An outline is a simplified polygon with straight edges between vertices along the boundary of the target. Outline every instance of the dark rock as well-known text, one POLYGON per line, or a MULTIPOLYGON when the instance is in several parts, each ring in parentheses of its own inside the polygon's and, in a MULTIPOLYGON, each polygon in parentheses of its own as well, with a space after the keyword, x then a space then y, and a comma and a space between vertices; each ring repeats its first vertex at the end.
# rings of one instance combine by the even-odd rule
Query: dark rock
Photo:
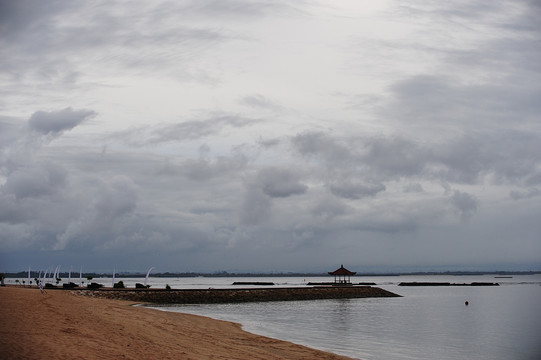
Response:
POLYGON ((90 289, 99 289, 103 287, 103 285, 98 283, 92 282, 91 284, 87 285, 87 288, 90 289))
POLYGON ((272 282, 233 282, 232 286, 233 285, 252 285, 265 286, 269 286, 276 285, 272 282))
POLYGON ((77 287, 77 285, 75 283, 71 282, 67 284, 63 284, 63 289, 72 289, 77 287))
POLYGON ((399 286, 451 286, 451 283, 445 282, 402 282, 397 285, 399 286))

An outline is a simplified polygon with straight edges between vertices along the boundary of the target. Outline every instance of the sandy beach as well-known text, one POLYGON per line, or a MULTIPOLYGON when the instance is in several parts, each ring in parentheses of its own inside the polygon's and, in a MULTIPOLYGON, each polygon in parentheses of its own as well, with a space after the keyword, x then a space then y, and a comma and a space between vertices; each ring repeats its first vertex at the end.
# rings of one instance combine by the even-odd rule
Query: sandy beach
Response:
POLYGON ((44 295, 37 289, 9 286, 0 288, 0 349, 3 359, 274 359, 349 359, 284 341, 256 335, 243 331, 239 324, 186 314, 169 313, 147 308, 131 306, 134 302, 78 296, 68 291, 50 290, 44 295))

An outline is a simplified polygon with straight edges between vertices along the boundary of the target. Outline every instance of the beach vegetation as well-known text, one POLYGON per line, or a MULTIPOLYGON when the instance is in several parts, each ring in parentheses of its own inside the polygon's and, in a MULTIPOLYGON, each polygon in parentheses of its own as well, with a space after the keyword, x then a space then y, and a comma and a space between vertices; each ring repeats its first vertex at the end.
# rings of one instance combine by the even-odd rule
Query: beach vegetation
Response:
POLYGON ((113 288, 117 288, 124 289, 125 287, 124 283, 122 282, 124 281, 119 281, 116 283, 114 283, 113 288))
POLYGON ((171 288, 169 284, 166 284, 165 289, 167 290, 171 290, 171 288))

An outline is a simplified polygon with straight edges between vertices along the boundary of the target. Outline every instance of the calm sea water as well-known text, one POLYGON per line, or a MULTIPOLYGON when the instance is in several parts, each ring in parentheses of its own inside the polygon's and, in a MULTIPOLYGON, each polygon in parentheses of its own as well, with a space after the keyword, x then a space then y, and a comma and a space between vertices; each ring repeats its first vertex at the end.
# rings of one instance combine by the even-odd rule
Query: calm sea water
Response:
MULTIPOLYGON (((496 278, 492 275, 478 276, 398 276, 352 277, 352 282, 374 282, 380 287, 403 296, 399 298, 331 300, 201 305, 185 305, 156 307, 161 310, 195 314, 240 323, 246 331, 289 341, 315 348, 365 360, 404 360, 408 359, 473 360, 541 360, 541 275, 523 275, 510 278, 496 278), (410 281, 463 283, 480 282, 498 282, 501 286, 491 287, 399 287, 398 283, 410 281)), ((269 277, 247 278, 155 278, 151 276, 147 283, 154 288, 164 288, 167 283, 173 288, 231 288, 234 281, 260 281, 273 282, 281 287, 303 286, 309 281, 321 282, 331 280, 327 278, 269 277)), ((136 282, 144 283, 144 278, 116 278, 132 288, 136 282)), ((91 280, 111 287, 112 278, 99 278, 91 280)), ((78 283, 78 276, 73 276, 72 281, 78 283)))
MULTIPOLYGON (((541 275, 529 275, 503 279, 492 276, 413 276, 361 278, 352 278, 353 282, 373 281, 380 287, 404 296, 399 298, 332 300, 206 305, 188 305, 160 307, 161 310, 190 313, 241 323, 244 329, 250 332, 285 340, 355 358, 370 360, 440 359, 541 360, 541 275), (477 281, 501 283, 496 287, 399 287, 398 283, 404 281, 432 281, 458 283, 469 283, 477 281)), ((302 284, 305 279, 291 278, 258 278, 251 281, 276 281, 285 286, 302 284)), ((226 287, 231 284, 230 279, 204 279, 212 287, 226 287)), ((329 279, 312 279, 306 281, 320 281, 329 279)))

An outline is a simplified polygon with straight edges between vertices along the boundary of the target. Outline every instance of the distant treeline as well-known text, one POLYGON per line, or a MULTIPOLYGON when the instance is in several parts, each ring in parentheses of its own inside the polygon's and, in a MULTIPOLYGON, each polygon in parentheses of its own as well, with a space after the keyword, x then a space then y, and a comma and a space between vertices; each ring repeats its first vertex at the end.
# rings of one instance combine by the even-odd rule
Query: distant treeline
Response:
MULTIPOLYGON (((190 278, 193 277, 319 277, 328 276, 328 273, 296 273, 292 272, 282 273, 230 273, 224 271, 215 273, 183 272, 176 273, 174 272, 152 273, 151 277, 159 278, 182 277, 190 278)), ((360 277, 393 276, 420 275, 449 275, 453 276, 484 275, 496 275, 500 276, 523 275, 528 275, 541 274, 541 271, 495 271, 491 272, 481 271, 447 271, 443 272, 416 272, 394 273, 358 273, 355 275, 360 277)), ((146 277, 146 273, 130 272, 115 273, 115 278, 133 278, 146 277)), ((4 273, 4 277, 15 278, 26 278, 28 275, 28 271, 22 271, 18 272, 8 272, 4 273)), ((112 277, 112 272, 108 273, 84 272, 83 278, 90 276, 94 278, 105 277, 112 277)), ((60 272, 59 277, 63 279, 69 276, 69 272, 60 272)), ((73 271, 71 273, 72 280, 79 277, 79 272, 73 271)), ((37 277, 40 271, 31 271, 31 278, 37 277)))

